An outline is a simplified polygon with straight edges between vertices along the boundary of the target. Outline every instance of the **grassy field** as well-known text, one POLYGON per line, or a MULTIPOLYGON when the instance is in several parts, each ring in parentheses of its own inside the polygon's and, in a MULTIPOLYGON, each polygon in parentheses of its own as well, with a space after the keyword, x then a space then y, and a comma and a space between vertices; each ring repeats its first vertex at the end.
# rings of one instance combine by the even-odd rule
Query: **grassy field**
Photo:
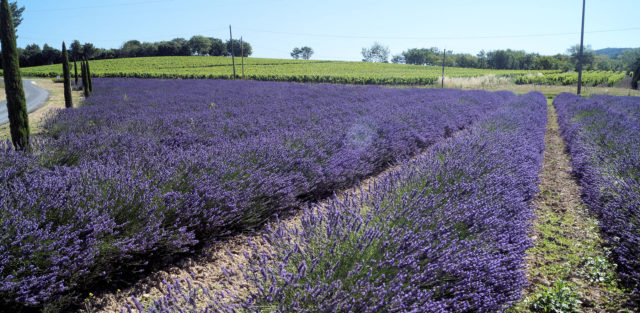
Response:
MULTIPOLYGON (((423 66, 400 64, 330 61, 317 61, 255 58, 245 58, 244 63, 245 78, 257 80, 360 84, 434 84, 441 75, 441 68, 436 66, 423 66)), ((184 57, 148 57, 91 61, 91 71, 94 76, 103 77, 173 78, 218 78, 229 79, 233 77, 232 59, 227 57, 214 57, 186 56, 184 57)), ((514 78, 530 75, 552 74, 557 71, 490 70, 486 69, 458 68, 446 68, 446 77, 473 77, 489 75, 514 78)), ((59 64, 45 66, 22 68, 23 76, 54 77, 63 74, 59 64)), ((236 61, 236 75, 242 76, 242 68, 239 57, 236 61)))

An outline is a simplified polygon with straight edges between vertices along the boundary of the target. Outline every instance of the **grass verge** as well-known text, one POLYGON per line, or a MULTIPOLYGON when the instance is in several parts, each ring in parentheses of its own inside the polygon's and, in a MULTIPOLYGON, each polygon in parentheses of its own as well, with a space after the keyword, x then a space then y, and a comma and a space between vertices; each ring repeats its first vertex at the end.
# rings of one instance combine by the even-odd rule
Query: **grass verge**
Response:
MULTIPOLYGON (((65 107, 64 96, 64 88, 63 84, 54 82, 53 79, 35 79, 36 85, 50 92, 50 96, 47 102, 40 108, 29 114, 29 120, 31 128, 31 134, 38 134, 41 130, 41 124, 49 115, 54 113, 58 109, 62 109, 65 107)), ((9 123, 0 125, 0 140, 5 141, 10 138, 10 132, 9 123)), ((75 107, 79 106, 84 99, 81 91, 73 90, 72 95, 74 106, 75 107)), ((0 102, 5 99, 5 93, 4 88, 1 88, 0 102)))

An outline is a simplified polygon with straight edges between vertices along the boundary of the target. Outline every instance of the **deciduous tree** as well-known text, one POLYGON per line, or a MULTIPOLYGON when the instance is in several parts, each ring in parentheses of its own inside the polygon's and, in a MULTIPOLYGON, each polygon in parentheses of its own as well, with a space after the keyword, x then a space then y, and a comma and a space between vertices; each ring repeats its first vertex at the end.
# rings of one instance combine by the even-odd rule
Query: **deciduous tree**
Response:
POLYGON ((136 40, 130 40, 126 42, 125 42, 120 49, 120 56, 123 57, 137 57, 142 56, 142 45, 140 41, 136 40))
POLYGON ((403 54, 396 54, 398 55, 394 55, 391 59, 391 62, 397 64, 405 64, 406 62, 406 60, 403 54))
POLYGON ((46 65, 52 65, 50 64, 60 63, 60 62, 62 58, 62 52, 49 45, 45 43, 42 50, 42 58, 46 65))
POLYGON ((20 56, 20 65, 24 67, 31 66, 40 65, 44 64, 42 52, 41 47, 36 44, 28 44, 22 52, 20 56))
POLYGON ((209 55, 212 56, 223 56, 228 54, 227 49, 225 44, 221 39, 215 38, 210 38, 211 40, 211 47, 209 51, 209 55))
POLYGON ((300 48, 296 47, 294 47, 291 52, 290 54, 293 59, 299 59, 301 55, 302 52, 300 48))
POLYGON ((97 51, 97 50, 92 43, 85 43, 82 48, 84 57, 88 59, 91 59, 97 51))
POLYGON ((241 48, 241 45, 239 40, 234 39, 233 42, 233 51, 231 48, 231 44, 229 40, 226 41, 227 54, 228 52, 229 56, 232 50, 235 57, 236 55, 237 57, 241 56, 241 50, 245 53, 244 54, 244 57, 249 57, 252 53, 252 47, 248 42, 244 41, 243 42, 244 48, 242 49, 241 48))
POLYGON ((387 63, 389 57, 390 51, 388 47, 384 46, 377 42, 373 42, 375 43, 369 48, 362 48, 361 52, 363 57, 363 61, 368 62, 374 62, 387 63))
POLYGON ((306 60, 309 60, 311 56, 312 56, 314 52, 312 48, 307 46, 305 46, 300 48, 301 53, 301 57, 306 60))
POLYGON ((205 37, 200 35, 196 35, 191 37, 189 41, 188 40, 189 47, 192 53, 198 55, 204 55, 208 53, 211 48, 212 43, 210 38, 205 37))
POLYGON ((434 48, 413 48, 406 51, 402 53, 406 64, 423 65, 433 65, 437 63, 440 58, 441 54, 437 48, 433 47, 434 48))
POLYGON ((83 53, 82 49, 82 45, 78 40, 74 40, 70 46, 71 56, 74 60, 74 61, 80 59, 83 53))
MULTIPOLYGON (((594 70, 595 52, 592 50, 590 45, 584 47, 582 55, 582 66, 584 70, 594 70)), ((567 50, 571 57, 571 60, 575 66, 576 71, 577 67, 579 55, 580 45, 574 45, 567 50)))

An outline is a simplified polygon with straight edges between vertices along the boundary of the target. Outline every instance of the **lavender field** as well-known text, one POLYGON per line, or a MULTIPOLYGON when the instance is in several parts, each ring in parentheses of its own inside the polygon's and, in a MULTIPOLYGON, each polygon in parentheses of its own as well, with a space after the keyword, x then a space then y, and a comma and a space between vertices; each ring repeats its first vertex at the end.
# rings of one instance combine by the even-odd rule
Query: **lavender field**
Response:
POLYGON ((264 235, 274 249, 266 252, 257 248, 251 251, 251 262, 242 272, 249 285, 243 287, 229 285, 225 292, 211 291, 199 284, 168 283, 165 296, 146 303, 135 300, 135 306, 128 306, 123 312, 487 312, 504 311, 520 298, 526 281, 524 273, 525 251, 532 243, 527 236, 533 214, 531 200, 537 192, 538 175, 541 168, 547 119, 545 99, 539 92, 512 98, 500 108, 480 119, 476 124, 453 137, 434 144, 427 152, 386 177, 362 194, 330 201, 329 208, 314 207, 304 212, 300 228, 281 224, 264 235))
POLYGON ((600 220, 600 227, 605 238, 613 248, 612 258, 617 262, 619 274, 636 293, 640 292, 640 119, 640 98, 634 97, 597 96, 585 99, 569 94, 561 94, 553 102, 557 108, 563 136, 567 142, 572 158, 573 167, 585 194, 585 202, 600 220))
MULTIPOLYGON (((533 191, 540 147, 538 134, 525 139, 520 131, 530 126, 535 135, 543 123, 540 95, 518 97, 508 92, 408 89, 240 81, 95 79, 95 91, 81 108, 62 110, 47 120, 42 134, 34 140, 32 155, 16 152, 5 142, 0 153, 0 228, 0 307, 53 310, 79 304, 86 291, 118 281, 156 261, 195 249, 199 244, 262 225, 268 218, 326 197, 450 137, 465 129, 475 129, 435 149, 441 157, 428 162, 439 180, 425 182, 428 166, 388 182, 371 198, 390 199, 400 181, 412 182, 407 188, 414 189, 422 183, 434 184, 434 216, 440 207, 455 206, 456 201, 477 196, 478 202, 464 202, 471 210, 453 210, 462 224, 451 225, 409 205, 404 211, 394 206, 374 204, 370 211, 386 214, 401 224, 404 218, 418 214, 413 224, 394 229, 425 244, 435 236, 442 239, 425 246, 418 263, 416 251, 391 243, 398 259, 383 251, 380 259, 391 272, 380 278, 401 289, 411 280, 418 279, 409 296, 425 295, 424 301, 446 306, 461 291, 477 290, 477 297, 493 301, 487 307, 497 308, 515 299, 521 286, 520 261, 527 242, 522 233, 529 215, 525 204, 533 191), (482 203, 486 202, 507 214, 498 218, 482 203), (451 277, 462 274, 445 286, 436 285, 440 277, 451 277), (500 177, 503 166, 522 175, 500 177), (465 278, 496 272, 475 283, 465 278), (533 118, 531 126, 521 125, 523 118, 533 118), (502 201, 512 201, 517 207, 505 207, 502 201), (423 277, 405 276, 424 270, 423 277), (485 222, 471 224, 471 216, 485 222), (516 112, 530 110, 533 117, 516 112), (487 178, 469 172, 478 170, 487 178), (410 262, 397 269, 399 262, 410 262)), ((336 232, 328 235, 330 239, 356 225, 336 217, 336 232)), ((363 288, 383 298, 395 289, 373 291, 353 278, 354 291, 363 288)), ((360 210, 349 203, 336 204, 334 210, 360 210)), ((397 199, 428 201, 428 196, 415 194, 397 199)), ((309 215, 310 226, 318 227, 324 217, 309 215)), ((374 216, 363 214, 355 223, 365 223, 374 216)), ((382 224, 378 230, 388 236, 390 224, 382 224)), ((344 294, 326 304, 341 302, 344 294)), ((264 300, 282 296, 264 294, 264 300)), ((309 295, 291 302, 307 301, 309 295)), ((364 236, 358 242, 372 239, 364 236)))

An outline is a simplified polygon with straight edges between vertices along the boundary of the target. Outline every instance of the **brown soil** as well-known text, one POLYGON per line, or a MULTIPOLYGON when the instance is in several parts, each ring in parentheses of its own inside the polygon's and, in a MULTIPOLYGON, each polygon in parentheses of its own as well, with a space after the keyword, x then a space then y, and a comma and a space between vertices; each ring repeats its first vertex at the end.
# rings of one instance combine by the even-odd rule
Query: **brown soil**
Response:
MULTIPOLYGON (((34 79, 36 85, 50 92, 50 96, 47 102, 41 107, 35 111, 29 114, 29 119, 32 135, 40 133, 41 131, 42 122, 51 114, 53 114, 56 110, 65 108, 64 95, 64 87, 62 83, 55 83, 50 79, 34 79)), ((82 95, 82 91, 76 91, 72 91, 72 96, 74 107, 78 107, 84 101, 84 97, 82 95)), ((9 123, 0 125, 0 140, 4 141, 10 137, 9 123)), ((4 89, 1 89, 2 93, 4 98, 4 89)))
MULTIPOLYGON (((564 141, 560 136, 556 112, 553 106, 549 105, 548 116, 549 120, 545 137, 545 152, 539 187, 540 191, 533 202, 536 209, 537 220, 534 221, 533 237, 535 246, 529 250, 527 275, 530 282, 529 288, 525 291, 525 295, 530 297, 544 288, 552 286, 557 279, 575 284, 575 288, 580 294, 581 307, 579 312, 620 312, 626 301, 625 294, 618 289, 616 282, 602 283, 592 283, 585 272, 584 261, 590 258, 601 258, 606 260, 605 247, 598 231, 597 220, 591 216, 582 202, 580 187, 571 174, 572 169, 564 141)), ((528 311, 521 303, 517 311, 528 311)), ((611 268, 610 273, 615 276, 611 268)))

